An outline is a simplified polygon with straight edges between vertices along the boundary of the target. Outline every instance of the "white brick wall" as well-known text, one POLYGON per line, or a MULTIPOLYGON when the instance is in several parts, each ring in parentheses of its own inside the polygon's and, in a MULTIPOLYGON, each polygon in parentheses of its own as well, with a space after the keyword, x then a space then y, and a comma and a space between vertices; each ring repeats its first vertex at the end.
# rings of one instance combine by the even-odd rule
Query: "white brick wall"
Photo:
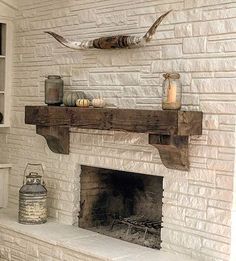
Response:
POLYGON ((236 36, 236 4, 234 0, 170 0, 146 1, 142 0, 124 1, 60 0, 20 0, 19 9, 15 22, 14 67, 12 99, 12 127, 7 135, 7 147, 10 151, 6 156, 6 149, 0 151, 0 157, 7 157, 13 165, 10 178, 10 205, 17 204, 19 187, 21 186, 24 167, 27 162, 36 162, 43 163, 46 169, 46 181, 49 192, 49 214, 64 223, 73 223, 78 209, 80 164, 84 164, 164 176, 164 209, 163 249, 173 252, 185 253, 202 261, 229 260, 231 233, 230 222, 233 190, 232 181, 234 177, 236 92, 235 82, 236 54, 235 44, 236 36), (69 156, 53 154, 48 148, 43 138, 35 134, 35 127, 24 125, 24 106, 43 104, 44 98, 44 76, 48 74, 62 74, 67 90, 82 90, 95 96, 100 94, 111 104, 121 107, 151 109, 161 109, 161 93, 162 73, 173 70, 179 72, 183 83, 183 108, 189 110, 200 110, 204 111, 203 136, 191 138, 190 152, 191 170, 186 172, 167 170, 161 163, 158 151, 148 144, 146 135, 71 129, 71 152, 69 156), (123 33, 144 34, 157 16, 170 9, 174 10, 163 23, 151 43, 141 49, 121 50, 97 50, 75 51, 63 47, 42 31, 50 30, 58 32, 71 39, 90 39, 106 35, 123 33))

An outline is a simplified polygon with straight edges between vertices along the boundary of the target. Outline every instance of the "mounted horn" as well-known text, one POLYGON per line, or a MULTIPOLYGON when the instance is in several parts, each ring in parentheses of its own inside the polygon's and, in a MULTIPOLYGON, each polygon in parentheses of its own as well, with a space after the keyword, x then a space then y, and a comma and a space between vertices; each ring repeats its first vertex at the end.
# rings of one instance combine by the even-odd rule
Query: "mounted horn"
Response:
POLYGON ((152 38, 154 34, 155 34, 158 27, 166 16, 173 10, 171 10, 167 12, 158 18, 155 22, 150 28, 146 34, 145 34, 143 38, 144 38, 146 42, 149 42, 152 38))
POLYGON ((158 18, 148 31, 143 37, 133 36, 127 36, 119 35, 117 36, 103 37, 93 40, 83 41, 79 42, 75 41, 70 41, 57 34, 56 33, 47 31, 46 33, 50 34, 52 36, 59 42, 63 45, 69 48, 74 49, 87 49, 91 48, 104 49, 125 48, 139 47, 144 45, 151 40, 156 31, 158 26, 160 25, 162 21, 171 11, 172 10, 170 10, 158 18))

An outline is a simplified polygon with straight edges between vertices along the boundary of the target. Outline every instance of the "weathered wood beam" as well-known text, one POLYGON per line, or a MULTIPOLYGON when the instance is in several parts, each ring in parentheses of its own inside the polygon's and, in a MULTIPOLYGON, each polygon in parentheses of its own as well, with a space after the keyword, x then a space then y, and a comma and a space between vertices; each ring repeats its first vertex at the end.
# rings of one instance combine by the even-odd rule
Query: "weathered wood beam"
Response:
POLYGON ((86 129, 115 130, 134 132, 170 135, 201 135, 202 131, 202 112, 168 111, 145 110, 123 109, 116 109, 106 108, 102 109, 90 108, 65 107, 49 106, 26 106, 25 123, 29 124, 45 126, 59 126, 64 125, 86 129))
POLYGON ((164 165, 168 168, 183 170, 189 170, 188 145, 188 140, 190 135, 202 135, 202 112, 193 111, 167 111, 145 110, 117 109, 106 108, 102 109, 88 108, 65 107, 49 106, 26 106, 25 113, 25 124, 32 124, 37 126, 37 133, 45 137, 50 148, 53 152, 67 154, 69 153, 69 127, 78 127, 84 129, 89 129, 110 130, 136 132, 149 134, 149 144, 153 145, 159 150, 161 159, 164 165))

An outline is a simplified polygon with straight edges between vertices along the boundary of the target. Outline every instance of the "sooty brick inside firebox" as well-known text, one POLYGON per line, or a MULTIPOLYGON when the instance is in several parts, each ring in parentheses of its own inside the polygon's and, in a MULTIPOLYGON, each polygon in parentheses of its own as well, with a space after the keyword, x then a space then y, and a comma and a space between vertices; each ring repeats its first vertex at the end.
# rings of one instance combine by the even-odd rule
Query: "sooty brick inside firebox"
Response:
POLYGON ((106 169, 84 166, 82 166, 81 181, 81 199, 80 204, 81 208, 79 216, 79 226, 93 231, 124 240, 153 248, 160 248, 161 239, 160 234, 161 229, 162 211, 163 183, 163 178, 158 176, 154 176, 128 172, 106 169))

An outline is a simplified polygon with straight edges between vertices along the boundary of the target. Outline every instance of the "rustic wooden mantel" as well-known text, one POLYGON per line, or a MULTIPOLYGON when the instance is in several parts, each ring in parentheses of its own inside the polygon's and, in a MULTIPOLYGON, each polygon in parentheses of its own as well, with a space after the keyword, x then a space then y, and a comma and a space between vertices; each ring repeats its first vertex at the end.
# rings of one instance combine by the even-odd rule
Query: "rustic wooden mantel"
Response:
POLYGON ((69 133, 70 127, 78 127, 84 129, 112 130, 145 133, 149 134, 149 144, 155 146, 159 151, 162 162, 167 168, 185 170, 189 169, 188 147, 189 135, 202 135, 202 112, 192 111, 167 111, 147 110, 125 109, 119 109, 105 108, 101 109, 89 108, 46 106, 26 106, 25 111, 25 123, 35 125, 37 134, 44 136, 47 141, 49 147, 54 153, 69 154, 69 133))

